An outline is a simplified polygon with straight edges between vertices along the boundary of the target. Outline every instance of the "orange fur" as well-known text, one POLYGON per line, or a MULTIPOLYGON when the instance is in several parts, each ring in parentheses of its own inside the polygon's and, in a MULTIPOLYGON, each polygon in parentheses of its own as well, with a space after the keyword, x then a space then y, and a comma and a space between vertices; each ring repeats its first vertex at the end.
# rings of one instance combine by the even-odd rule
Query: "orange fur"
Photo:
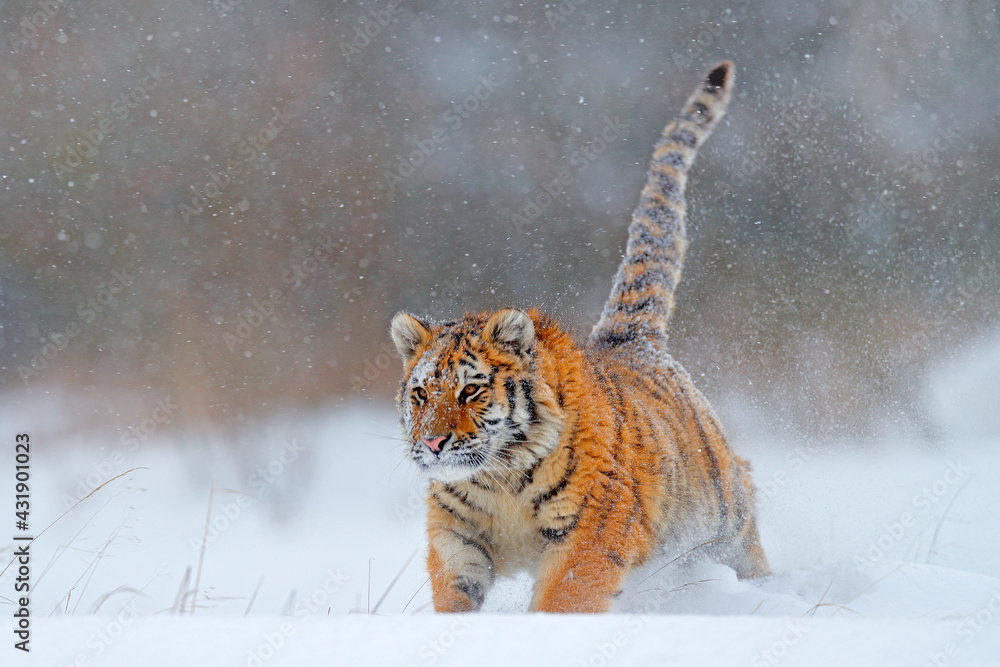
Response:
POLYGON ((405 364, 399 402, 411 458, 430 476, 427 525, 429 541, 428 567, 437 611, 478 610, 495 578, 524 568, 537 575, 531 610, 587 612, 607 611, 629 572, 660 550, 676 555, 700 545, 745 578, 770 572, 755 525, 750 467, 729 448, 715 414, 681 367, 666 352, 665 328, 686 245, 683 229, 683 178, 695 150, 724 111, 731 85, 731 64, 724 63, 713 70, 680 119, 668 127, 655 153, 649 184, 630 228, 630 244, 604 314, 587 344, 577 343, 548 317, 534 310, 468 314, 460 320, 436 324, 402 313, 393 320, 392 335, 405 364))

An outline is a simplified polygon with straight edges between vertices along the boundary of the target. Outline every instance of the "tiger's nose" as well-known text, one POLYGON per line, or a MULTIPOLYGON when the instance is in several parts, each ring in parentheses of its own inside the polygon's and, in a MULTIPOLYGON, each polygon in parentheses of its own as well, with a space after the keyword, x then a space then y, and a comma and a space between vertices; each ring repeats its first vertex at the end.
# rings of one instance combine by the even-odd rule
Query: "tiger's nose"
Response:
POLYGON ((427 436, 421 438, 422 442, 430 448, 434 453, 440 453, 443 443, 451 436, 439 435, 427 436))

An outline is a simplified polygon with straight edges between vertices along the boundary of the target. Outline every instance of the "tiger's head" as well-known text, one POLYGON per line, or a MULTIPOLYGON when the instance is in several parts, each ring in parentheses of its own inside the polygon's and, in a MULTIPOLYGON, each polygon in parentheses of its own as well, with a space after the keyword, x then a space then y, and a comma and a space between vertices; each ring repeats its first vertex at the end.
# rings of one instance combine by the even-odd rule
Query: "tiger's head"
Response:
POLYGON ((404 378, 397 398, 409 456, 433 481, 452 482, 469 479, 479 474, 495 477, 526 470, 550 451, 558 439, 560 410, 550 387, 536 371, 536 327, 531 317, 522 311, 509 309, 490 314, 467 315, 461 320, 437 323, 401 312, 392 319, 391 335, 404 364, 404 378))

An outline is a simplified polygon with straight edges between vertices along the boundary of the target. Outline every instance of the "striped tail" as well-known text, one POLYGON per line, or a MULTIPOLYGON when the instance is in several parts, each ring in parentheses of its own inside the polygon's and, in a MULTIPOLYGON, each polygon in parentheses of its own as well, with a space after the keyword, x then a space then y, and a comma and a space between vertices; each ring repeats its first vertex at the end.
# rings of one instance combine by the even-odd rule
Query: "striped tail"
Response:
POLYGON ((625 257, 619 267, 611 292, 600 319, 590 335, 589 346, 604 348, 651 339, 666 340, 666 327, 674 302, 674 292, 680 279, 687 242, 685 228, 685 189, 688 171, 700 146, 708 137, 725 112, 731 95, 734 77, 732 61, 724 61, 715 66, 688 100, 683 111, 664 130, 654 150, 645 187, 642 191, 638 207, 633 213, 625 257))

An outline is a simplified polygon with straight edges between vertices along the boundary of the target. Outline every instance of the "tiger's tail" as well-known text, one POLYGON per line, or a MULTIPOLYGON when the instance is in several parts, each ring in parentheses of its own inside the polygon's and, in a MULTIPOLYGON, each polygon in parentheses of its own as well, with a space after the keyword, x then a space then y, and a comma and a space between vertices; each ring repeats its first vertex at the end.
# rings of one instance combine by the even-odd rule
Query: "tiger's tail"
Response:
POLYGON ((664 130, 653 152, 646 185, 642 191, 638 207, 633 212, 626 252, 617 272, 610 295, 600 319, 590 335, 590 346, 606 348, 653 338, 666 339, 666 327, 674 302, 674 292, 680 279, 687 242, 685 228, 685 190, 687 174, 699 148, 723 116, 730 100, 734 79, 734 64, 727 60, 716 65, 690 97, 683 110, 664 130))

